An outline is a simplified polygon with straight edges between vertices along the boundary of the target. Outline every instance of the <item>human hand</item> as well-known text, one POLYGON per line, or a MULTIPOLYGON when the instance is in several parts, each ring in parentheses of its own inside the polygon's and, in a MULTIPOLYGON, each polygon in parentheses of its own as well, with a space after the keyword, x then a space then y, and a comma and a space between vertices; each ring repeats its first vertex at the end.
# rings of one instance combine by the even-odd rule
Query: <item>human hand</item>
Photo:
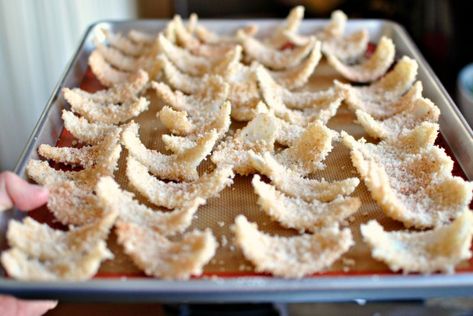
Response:
POLYGON ((31 184, 11 172, 8 171, 0 173, 0 212, 11 208, 14 206, 21 210, 28 211, 36 208, 46 203, 48 196, 48 192, 46 188, 36 185, 31 184))
MULTIPOLYGON (((28 211, 36 208, 46 203, 48 198, 48 193, 47 189, 40 186, 31 184, 11 172, 0 172, 0 212, 11 208, 14 206, 21 210, 28 211)), ((22 300, 9 296, 0 295, 0 315, 5 316, 38 316, 42 315, 57 305, 57 301, 30 301, 22 300)))
POLYGON ((0 295, 0 315, 5 316, 40 316, 44 314, 48 311, 55 308, 57 304, 57 301, 46 301, 42 300, 32 301, 17 299, 11 296, 0 295))

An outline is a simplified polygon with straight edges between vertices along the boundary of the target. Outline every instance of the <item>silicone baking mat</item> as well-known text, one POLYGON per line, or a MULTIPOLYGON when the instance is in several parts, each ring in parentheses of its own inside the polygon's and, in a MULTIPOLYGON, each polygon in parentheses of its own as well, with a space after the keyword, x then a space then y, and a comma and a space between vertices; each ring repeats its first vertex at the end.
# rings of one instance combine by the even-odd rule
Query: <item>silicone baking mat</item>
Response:
MULTIPOLYGON (((238 214, 243 214, 251 221, 257 223, 260 230, 271 234, 288 236, 298 234, 295 231, 283 228, 276 222, 272 221, 257 205, 257 197, 251 185, 251 176, 237 176, 234 180, 234 184, 221 192, 219 197, 209 199, 206 205, 200 207, 190 229, 196 228, 201 229, 210 228, 220 243, 215 256, 205 268, 202 277, 231 277, 265 275, 254 272, 252 265, 244 258, 241 252, 233 242, 233 236, 230 228, 238 214)), ((327 270, 310 277, 317 277, 323 275, 332 276, 364 274, 364 275, 387 274, 392 273, 385 264, 371 258, 370 251, 366 244, 361 240, 359 225, 375 218, 388 230, 404 229, 402 224, 386 217, 371 197, 362 180, 352 196, 361 198, 362 205, 356 214, 349 218, 346 224, 351 228, 356 244, 327 270)), ((166 152, 161 141, 161 135, 168 132, 156 117, 162 105, 152 89, 146 95, 151 103, 148 110, 134 120, 140 124, 140 138, 146 147, 166 152)), ((116 240, 114 233, 109 236, 108 245, 115 255, 114 259, 103 263, 96 278, 124 278, 145 276, 122 251, 116 240)), ((349 150, 340 143, 335 143, 334 148, 325 161, 326 168, 315 174, 312 178, 324 178, 328 180, 339 180, 358 175, 350 160, 349 150)), ((356 124, 354 114, 342 105, 337 114, 328 123, 329 127, 338 131, 345 130, 356 138, 364 137, 371 141, 360 125, 356 124)), ((318 66, 310 81, 303 90, 316 90, 328 88, 334 79, 343 80, 323 59, 318 66)), ((135 193, 140 202, 159 210, 129 186, 125 173, 127 150, 123 149, 115 177, 123 188, 135 193)), ((103 88, 89 68, 80 86, 84 90, 93 92, 103 88)), ((44 207, 30 214, 36 219, 60 227, 44 207)), ((56 145, 61 146, 70 146, 75 139, 64 129, 56 145)), ((473 271, 473 260, 459 264, 457 271, 473 271)), ((199 171, 203 172, 212 166, 208 159, 200 166, 199 171)), ((453 159, 440 134, 437 143, 445 149, 453 159)), ((465 177, 463 173, 455 161, 454 174, 465 177)), ((232 122, 232 129, 241 128, 245 123, 232 122)))

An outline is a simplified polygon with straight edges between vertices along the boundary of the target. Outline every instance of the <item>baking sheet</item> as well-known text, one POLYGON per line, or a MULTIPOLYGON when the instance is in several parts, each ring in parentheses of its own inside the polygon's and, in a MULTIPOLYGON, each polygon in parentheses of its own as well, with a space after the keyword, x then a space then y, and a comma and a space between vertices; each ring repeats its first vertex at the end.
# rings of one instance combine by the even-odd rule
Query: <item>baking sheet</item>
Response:
MULTIPOLYGON (((218 199, 210 199, 207 205, 200 208, 192 227, 201 228, 210 227, 218 239, 220 246, 214 259, 206 266, 203 278, 198 280, 171 282, 147 278, 123 255, 111 236, 110 244, 116 256, 115 260, 104 264, 95 280, 83 283, 63 282, 51 282, 32 283, 1 279, 0 291, 7 291, 29 296, 44 296, 50 293, 76 299, 80 292, 88 298, 118 298, 131 293, 141 293, 140 299, 157 299, 168 300, 184 296, 191 301, 214 300, 236 301, 243 300, 275 300, 283 296, 286 301, 365 298, 406 297, 425 297, 432 293, 456 293, 455 291, 473 289, 472 262, 466 262, 458 267, 461 274, 452 276, 438 275, 427 277, 392 274, 385 265, 370 258, 368 247, 360 241, 359 224, 373 218, 378 220, 389 229, 400 229, 400 225, 384 216, 361 182, 354 194, 362 200, 362 206, 352 219, 350 224, 357 244, 326 272, 300 280, 283 280, 264 275, 254 273, 252 267, 232 243, 229 227, 237 214, 245 214, 249 220, 257 222, 262 230, 280 235, 294 234, 273 222, 258 208, 249 177, 237 177, 233 186, 223 191, 218 199), (442 281, 440 286, 436 286, 437 279, 442 281), (428 290, 412 291, 420 287, 428 290), (386 291, 379 291, 383 288, 391 288, 386 291), (72 289, 67 286, 76 284, 72 289)), ((363 27, 367 27, 374 42, 382 33, 392 37, 396 45, 398 56, 406 54, 417 59, 420 64, 419 76, 425 87, 424 96, 431 98, 441 108, 442 114, 440 123, 443 137, 438 140, 450 149, 470 177, 472 171, 467 158, 470 147, 458 152, 458 146, 467 143, 471 144, 471 132, 457 112, 448 97, 400 27, 392 23, 379 20, 366 21, 350 21, 348 25, 349 31, 363 27)), ((87 68, 86 57, 92 48, 91 39, 97 27, 106 27, 116 31, 126 31, 132 28, 155 32, 165 25, 163 21, 134 21, 130 22, 105 23, 91 27, 60 86, 79 86, 92 92, 99 87, 93 75, 87 68)), ((67 132, 63 132, 59 113, 65 102, 56 91, 35 132, 36 139, 30 142, 17 169, 18 173, 23 173, 25 163, 32 157, 36 157, 36 149, 39 143, 54 144, 61 133, 59 145, 69 145, 71 139, 67 132)), ((136 119, 141 125, 140 136, 146 147, 163 150, 159 135, 164 131, 155 116, 161 105, 152 92, 149 96, 152 102, 149 110, 136 119)), ((334 180, 355 176, 356 172, 351 164, 347 149, 338 144, 326 160, 327 168, 315 176, 334 180)), ((366 136, 362 128, 353 123, 354 115, 343 106, 328 125, 335 130, 345 129, 356 137, 366 136)), ((339 78, 328 65, 322 63, 318 67, 307 89, 318 89, 326 87, 335 78, 339 78)), ((248 21, 203 21, 210 28, 227 31, 250 22, 248 21)), ((116 178, 127 189, 124 173, 124 150, 116 178)), ((325 21, 305 20, 301 30, 310 31, 325 21)), ((52 217, 43 209, 35 212, 32 216, 48 222, 52 217)), ((265 29, 279 21, 256 21, 265 29)), ((8 216, 3 216, 2 223, 4 228, 8 216)), ((457 165, 456 170, 461 173, 462 169, 457 165)), ((20 214, 11 212, 10 216, 20 214)))

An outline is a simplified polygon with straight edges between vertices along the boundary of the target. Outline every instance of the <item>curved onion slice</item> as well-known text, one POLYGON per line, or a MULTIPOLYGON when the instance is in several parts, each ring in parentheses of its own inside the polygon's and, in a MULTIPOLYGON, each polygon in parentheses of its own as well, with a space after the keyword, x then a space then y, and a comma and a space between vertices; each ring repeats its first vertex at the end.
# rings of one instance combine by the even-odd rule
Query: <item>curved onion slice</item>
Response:
POLYGON ((288 147, 292 145, 305 131, 305 127, 298 125, 290 123, 286 121, 275 116, 273 110, 269 110, 265 103, 261 100, 254 109, 255 115, 259 113, 266 113, 272 116, 272 120, 276 122, 277 126, 276 137, 276 142, 284 146, 288 147))
POLYGON ((137 96, 145 87, 148 81, 148 74, 141 69, 129 77, 127 82, 117 84, 111 88, 93 93, 89 93, 83 90, 76 88, 72 89, 66 88, 63 89, 63 94, 68 103, 70 104, 73 111, 80 114, 92 122, 100 122, 110 124, 117 124, 128 120, 138 115, 149 107, 149 102, 145 97, 138 98, 137 96))
POLYGON ((331 102, 346 90, 339 87, 332 88, 325 90, 313 92, 306 91, 300 92, 294 92, 285 88, 272 79, 269 72, 260 66, 257 70, 257 74, 264 97, 267 102, 273 104, 281 104, 277 106, 277 108, 286 106, 289 108, 296 109, 315 108, 322 107, 331 102))
POLYGON ((316 231, 322 228, 341 223, 345 219, 356 212, 361 204, 359 198, 349 198, 341 197, 329 202, 323 202, 316 200, 308 202, 296 197, 289 197, 278 191, 274 186, 262 182, 259 175, 254 175, 252 182, 255 192, 258 196, 258 203, 262 210, 274 220, 279 222, 284 227, 296 229, 300 231, 316 231))
POLYGON ((98 198, 105 208, 113 211, 118 212, 120 220, 147 228, 157 233, 168 236, 183 232, 189 227, 196 212, 199 206, 205 204, 205 199, 198 198, 190 199, 181 205, 179 209, 168 212, 155 211, 136 201, 132 193, 120 189, 119 185, 110 177, 103 177, 98 183, 96 189, 98 198))
POLYGON ((203 77, 197 76, 191 76, 187 74, 180 71, 164 54, 160 54, 157 58, 161 66, 162 72, 167 83, 175 89, 183 92, 188 94, 192 94, 197 93, 203 91, 206 87, 204 83, 203 77))
POLYGON ((70 89, 66 88, 62 91, 67 91, 73 98, 83 102, 102 104, 107 103, 123 103, 134 99, 146 88, 149 78, 148 74, 143 69, 139 69, 135 73, 131 74, 128 81, 123 83, 118 84, 108 89, 100 90, 94 93, 90 93, 84 90, 77 88, 70 89))
POLYGON ((105 46, 105 45, 101 43, 97 43, 96 49, 107 63, 117 69, 121 71, 128 72, 132 72, 137 69, 141 68, 145 65, 146 57, 138 58, 131 57, 124 54, 121 51, 109 46, 105 46))
MULTIPOLYGON (((195 126, 185 133, 190 133, 202 129, 209 121, 213 121, 219 113, 228 95, 228 84, 225 83, 221 77, 215 76, 210 76, 205 78, 207 89, 193 95, 185 95, 179 91, 172 91, 170 87, 163 83, 152 82, 152 87, 163 101, 167 105, 178 111, 184 111, 187 113, 189 121, 195 126)), ((168 120, 163 121, 172 127, 172 121, 168 120)), ((178 112, 171 115, 175 116, 184 116, 178 112)), ((171 114, 170 110, 166 110, 167 114, 171 114)), ((181 120, 177 122, 182 122, 182 118, 181 120)))
POLYGON ((317 180, 305 178, 291 169, 281 164, 269 153, 265 153, 258 155, 251 151, 249 153, 252 164, 260 173, 268 177, 275 186, 278 189, 290 196, 302 199, 308 202, 315 200, 326 202, 332 201, 340 196, 351 194, 359 184, 359 178, 350 178, 338 181, 330 182, 323 179, 317 180))
POLYGON ((402 133, 412 129, 424 122, 431 122, 435 123, 439 120, 440 110, 429 99, 421 98, 413 102, 411 106, 385 120, 380 121, 375 119, 367 113, 360 110, 356 111, 357 120, 371 137, 383 139, 386 138, 395 138, 402 133))
POLYGON ((91 184, 87 187, 80 183, 77 183, 72 180, 66 180, 62 179, 51 183, 46 183, 49 193, 47 205, 49 210, 55 217, 58 221, 65 225, 84 225, 92 222, 103 215, 104 211, 92 189, 90 188, 91 184))
POLYGON ((73 111, 81 115, 91 122, 97 122, 109 124, 118 124, 129 120, 137 116, 148 109, 149 102, 146 98, 142 97, 136 100, 119 105, 115 104, 101 104, 82 98, 80 94, 77 94, 72 90, 65 88, 63 91, 65 98, 71 106, 73 111))
MULTIPOLYGON (((359 109, 364 111, 376 118, 386 118, 402 110, 404 106, 417 98, 421 97, 422 87, 420 82, 416 83, 408 93, 408 91, 416 78, 418 66, 416 61, 405 56, 396 63, 395 67, 379 80, 368 86, 360 87, 351 86, 347 84, 343 85, 348 92, 345 101, 351 109, 355 110, 359 109)), ((337 81, 335 85, 340 85, 337 81)))
POLYGON ((306 275, 319 272, 328 267, 334 262, 354 244, 351 232, 348 228, 341 230, 336 226, 319 231, 313 234, 305 234, 293 237, 286 237, 270 236, 259 231, 256 224, 248 222, 244 215, 238 215, 235 220, 235 224, 233 228, 236 238, 236 242, 242 250, 245 257, 255 265, 256 271, 272 273, 273 275, 288 278, 301 278, 306 275))
POLYGON ((172 241, 161 235, 145 227, 119 220, 116 225, 116 231, 118 238, 118 243, 122 245, 125 253, 131 257, 134 263, 148 275, 165 279, 188 279, 192 275, 198 275, 202 274, 203 266, 208 263, 215 254, 217 243, 215 238, 210 230, 200 231, 194 231, 183 234, 179 241, 172 241))
POLYGON ((81 171, 71 172, 59 171, 49 167, 48 163, 35 160, 31 160, 27 167, 27 172, 30 177, 37 182, 47 186, 49 190, 49 194, 47 206, 50 211, 62 223, 66 225, 83 225, 91 222, 103 215, 103 209, 99 204, 96 197, 93 192, 96 183, 101 176, 113 175, 115 169, 120 155, 121 147, 118 143, 119 137, 119 130, 113 133, 108 135, 99 143, 93 146, 87 146, 79 149, 67 147, 51 147, 47 145, 41 145, 39 149, 39 154, 56 162, 67 163, 80 163, 85 169, 81 171))
POLYGON ((213 67, 213 60, 209 60, 209 58, 194 55, 188 51, 183 48, 176 46, 163 35, 159 33, 158 40, 159 44, 160 52, 166 55, 177 67, 183 71, 193 75, 202 75, 206 73, 210 72, 213 67))
POLYGON ((226 63, 222 63, 220 67, 216 67, 211 74, 206 74, 202 77, 198 76, 192 76, 183 72, 173 64, 165 54, 160 54, 157 59, 166 80, 173 88, 188 94, 200 93, 207 88, 206 80, 205 76, 218 75, 226 79, 236 74, 239 70, 240 64, 239 60, 241 59, 242 50, 240 46, 237 46, 225 55, 224 59, 226 63))
POLYGON ((322 50, 324 54, 334 56, 339 60, 346 62, 348 62, 359 59, 366 51, 368 45, 369 39, 369 35, 367 30, 364 29, 345 36, 329 39, 320 38, 318 35, 317 38, 321 39, 323 42, 322 50))
POLYGON ((82 225, 90 223, 103 216, 104 210, 97 197, 90 188, 84 188, 73 181, 64 180, 50 184, 48 186, 49 193, 47 205, 48 209, 55 217, 58 221, 65 225, 82 225))
POLYGON ((176 111, 171 108, 172 107, 164 106, 157 114, 157 116, 160 120, 162 124, 174 134, 185 135, 190 133, 194 131, 195 127, 189 119, 188 119, 186 111, 176 111))
POLYGON ((254 75, 254 64, 247 66, 239 62, 234 64, 226 79, 229 84, 229 93, 228 97, 232 105, 232 118, 238 121, 248 121, 252 120, 257 112, 257 106, 260 100, 256 79, 254 75))
POLYGON ((391 39, 383 36, 380 40, 375 51, 372 56, 368 59, 361 61, 361 63, 354 65, 349 65, 344 63, 333 54, 326 54, 328 62, 342 75, 349 80, 357 82, 369 82, 377 79, 384 75, 394 61, 395 53, 395 47, 391 39))
POLYGON ((364 241, 367 242, 371 249, 373 257, 386 263, 392 271, 403 270, 404 273, 415 272, 429 274, 438 271, 450 273, 454 273, 454 267, 461 261, 471 258, 471 252, 470 247, 473 234, 473 216, 470 210, 466 209, 452 223, 429 231, 417 232, 386 232, 380 224, 373 220, 364 225, 361 225, 361 231, 364 241))
POLYGON ((128 81, 130 74, 129 72, 121 71, 114 68, 108 63, 102 54, 98 50, 94 50, 89 57, 88 63, 92 71, 100 82, 102 85, 109 87, 119 83, 122 83, 128 81))
MULTIPOLYGON (((163 140, 167 148, 170 147, 172 151, 181 150, 185 148, 180 146, 179 141, 183 141, 184 144, 188 140, 194 141, 200 135, 213 129, 217 131, 219 139, 223 137, 230 127, 231 121, 231 105, 228 101, 223 103, 219 110, 213 114, 213 117, 205 117, 207 122, 203 119, 188 116, 186 111, 176 111, 166 106, 162 108, 158 115, 162 123, 174 134, 186 135, 186 138, 175 136, 163 135, 163 140), (193 122, 194 120, 197 121, 198 125, 193 122)), ((195 115, 199 115, 196 112, 195 115)))
POLYGON ((189 33, 194 34, 196 28, 198 24, 198 15, 195 13, 191 13, 189 17, 188 22, 186 28, 189 33))
POLYGON ((71 165, 78 165, 85 168, 91 168, 100 157, 103 150, 103 144, 100 143, 95 145, 89 146, 84 146, 80 148, 68 147, 56 147, 45 144, 41 144, 38 149, 38 153, 43 157, 50 160, 64 164, 71 165))
POLYGON ((330 23, 321 31, 316 34, 316 38, 323 40, 323 52, 327 55, 332 55, 343 61, 350 61, 355 60, 362 56, 367 47, 369 38, 367 30, 364 29, 345 36, 344 35, 346 27, 347 16, 342 11, 338 10, 332 13, 330 23))
POLYGON ((112 86, 115 84, 126 81, 128 76, 137 69, 143 69, 150 73, 153 77, 156 70, 156 64, 154 59, 157 49, 157 45, 153 36, 147 34, 132 30, 127 37, 120 34, 113 34, 104 29, 102 34, 98 33, 95 40, 96 44, 96 48, 89 58, 89 63, 94 73, 102 84, 106 86, 112 86), (108 40, 109 45, 105 45, 103 37, 108 40))
POLYGON ((305 127, 295 124, 290 123, 286 121, 275 116, 273 110, 269 110, 265 103, 261 100, 257 105, 255 111, 257 113, 267 113, 272 116, 274 121, 276 122, 278 126, 276 134, 276 142, 284 146, 288 147, 292 145, 305 131, 305 127))
MULTIPOLYGON (((193 140, 212 129, 216 129, 219 140, 228 130, 230 123, 230 118, 231 106, 229 102, 224 102, 218 110, 218 108, 214 110, 212 104, 205 105, 201 104, 200 109, 198 108, 191 109, 190 116, 187 111, 177 111, 165 105, 157 115, 165 127, 175 134, 182 135, 186 135, 186 140, 193 140)), ((171 141, 171 142, 181 139, 177 138, 170 139, 169 137, 164 141, 171 141)), ((176 149, 181 150, 186 147, 176 146, 178 147, 170 145, 176 149)))
POLYGON ((232 165, 235 172, 242 175, 246 175, 254 171, 254 169, 248 155, 248 151, 252 150, 257 153, 274 150, 274 144, 278 126, 273 116, 267 113, 260 113, 243 128, 237 131, 233 137, 229 137, 226 141, 222 142, 212 154, 211 159, 216 165, 232 165))
MULTIPOLYGON (((173 43, 190 50, 191 47, 195 45, 199 45, 200 43, 199 39, 198 39, 193 36, 193 32, 189 28, 185 26, 180 15, 176 14, 173 18, 169 23, 173 23, 174 39, 173 43)), ((198 16, 194 13, 191 18, 197 23, 198 16)))
POLYGON ((170 151, 176 154, 178 154, 182 153, 191 148, 196 146, 196 141, 198 137, 198 135, 197 134, 195 138, 193 135, 184 137, 185 136, 177 136, 168 134, 164 134, 163 136, 162 134, 162 140, 165 146, 165 149, 170 151))
POLYGON ((57 170, 49 166, 48 162, 33 159, 29 161, 26 170, 28 176, 38 183, 47 186, 52 185, 58 182, 66 181, 70 180, 75 182, 79 187, 91 190, 92 191, 99 178, 103 176, 112 176, 117 166, 118 160, 120 156, 121 148, 119 142, 119 134, 117 130, 116 133, 108 135, 97 145, 96 149, 98 153, 96 157, 94 157, 94 166, 78 171, 67 171, 57 170))
MULTIPOLYGON (((171 20, 166 26, 162 32, 161 32, 171 43, 176 44, 175 20, 171 20)), ((159 32, 157 37, 158 38, 160 33, 159 32)), ((159 45, 158 46, 159 48, 159 45)))
POLYGON ((325 26, 323 30, 319 35, 319 37, 321 37, 325 40, 329 38, 337 38, 343 35, 344 31, 345 31, 347 19, 348 19, 346 15, 343 11, 339 10, 336 10, 332 12, 330 22, 325 26))
POLYGON ((224 188, 232 184, 233 173, 231 166, 227 166, 217 167, 214 171, 204 174, 198 179, 192 182, 184 182, 180 183, 166 182, 160 180, 150 175, 147 168, 129 155, 127 162, 127 166, 126 173, 132 187, 154 204, 160 206, 172 209, 172 208, 181 207, 190 201, 199 198, 206 200, 209 198, 217 196, 224 188))
POLYGON ((279 126, 277 132, 276 141, 280 144, 286 146, 291 146, 304 132, 305 128, 299 125, 290 123, 282 119, 274 117, 279 126))
POLYGON ((313 37, 305 44, 289 50, 279 50, 265 44, 254 38, 249 36, 242 32, 238 32, 238 37, 245 53, 248 58, 256 61, 267 67, 278 70, 296 66, 306 57, 307 57, 314 48, 316 41, 313 37))
POLYGON ((235 121, 244 122, 250 121, 255 118, 256 115, 261 112, 260 109, 260 100, 256 96, 253 98, 249 98, 245 97, 241 98, 239 97, 235 97, 236 94, 230 93, 229 98, 232 103, 232 109, 231 116, 235 121))
POLYGON ((314 72, 321 58, 321 42, 316 41, 314 47, 308 57, 298 65, 279 71, 270 71, 271 76, 278 84, 287 89, 295 89, 301 87, 308 82, 309 78, 314 72))
MULTIPOLYGON (((165 145, 166 149, 171 151, 175 153, 180 153, 194 146, 196 141, 201 134, 208 132, 213 129, 217 130, 218 140, 220 140, 227 133, 230 127, 231 121, 230 115, 231 109, 231 105, 227 100, 222 106, 218 113, 215 116, 214 120, 209 122, 207 125, 203 126, 199 129, 194 129, 193 133, 188 135, 184 137, 172 135, 162 135, 162 140, 165 145)), ((169 128, 175 124, 179 120, 175 120, 171 125, 171 121, 163 124, 169 128)), ((160 113, 160 118, 163 122, 162 112, 164 108, 160 113)))
MULTIPOLYGON (((342 11, 337 10, 332 13, 331 20, 322 30, 318 31, 314 34, 318 40, 323 41, 322 51, 326 54, 330 54, 345 62, 353 61, 360 58, 366 51, 369 39, 368 31, 365 29, 360 30, 344 36, 347 17, 342 11)), ((299 23, 303 16, 303 11, 299 13, 295 12, 297 7, 289 14, 288 18, 292 16, 292 23, 287 24, 293 27, 283 27, 278 28, 282 31, 276 33, 278 34, 276 44, 279 45, 273 47, 282 48, 284 44, 291 43, 297 46, 305 45, 310 39, 310 37, 298 34, 299 23)))
POLYGON ((146 33, 136 30, 133 29, 128 32, 128 38, 134 42, 140 45, 145 46, 151 45, 156 41, 157 35, 154 35, 146 33))
POLYGON ((315 100, 307 100, 309 94, 305 92, 299 93, 300 97, 292 101, 293 106, 303 107, 303 110, 294 110, 287 107, 284 101, 291 101, 291 97, 299 94, 297 93, 291 93, 281 87, 272 79, 270 74, 262 67, 257 67, 256 72, 256 76, 263 99, 270 109, 273 110, 276 116, 293 124, 304 126, 313 121, 320 120, 325 123, 335 115, 345 96, 345 88, 335 88, 324 93, 312 95, 315 100))
POLYGON ((71 112, 64 109, 62 113, 62 118, 64 122, 64 127, 77 139, 82 142, 90 144, 96 144, 102 140, 106 135, 111 134, 118 132, 119 133, 121 129, 117 126, 103 123, 89 123, 86 119, 82 117, 78 117, 71 112))
MULTIPOLYGON (((233 59, 235 52, 229 51, 227 54, 216 56, 212 58, 194 55, 188 51, 180 47, 176 46, 161 34, 158 37, 160 52, 164 54, 182 71, 191 75, 200 76, 209 73, 213 73, 217 70, 222 69, 226 69, 233 59)), ((235 47, 231 50, 238 50, 239 48, 235 47)))
POLYGON ((407 227, 425 228, 439 226, 447 223, 458 215, 468 205, 472 198, 473 183, 465 181, 459 177, 451 176, 453 162, 443 149, 434 145, 438 130, 438 125, 425 122, 416 128, 396 138, 383 140, 376 145, 354 140, 351 136, 343 132, 343 140, 346 146, 350 148, 352 161, 370 191, 373 198, 388 216, 401 222, 407 227))
POLYGON ((237 36, 236 36, 239 32, 243 32, 249 36, 253 36, 257 32, 258 28, 256 25, 250 25, 240 28, 235 31, 233 36, 224 35, 220 35, 209 30, 203 26, 198 23, 195 28, 195 34, 198 38, 198 39, 204 43, 210 44, 231 43, 238 43, 239 41, 237 36))
POLYGON ((322 162, 333 148, 332 144, 332 140, 338 138, 338 133, 328 128, 320 122, 317 121, 309 124, 299 138, 292 143, 289 147, 276 154, 275 157, 279 162, 298 173, 302 175, 307 175, 324 168, 325 166, 322 162))
POLYGON ((113 258, 112 254, 107 248, 105 241, 115 221, 117 214, 110 212, 94 222, 89 224, 66 232, 52 229, 48 225, 39 223, 29 217, 25 218, 23 222, 10 221, 7 234, 8 243, 12 248, 2 253, 1 259, 2 263, 9 275, 17 279, 34 281, 55 280, 84 280, 92 278, 98 270, 102 261, 113 258))
POLYGON ((276 30, 273 33, 265 42, 270 45, 280 50, 284 45, 288 43, 288 39, 286 34, 298 33, 297 32, 304 17, 304 13, 305 9, 304 6, 297 6, 292 8, 285 20, 281 24, 277 26, 276 30))
POLYGON ((141 56, 148 52, 150 45, 147 43, 136 41, 136 36, 134 36, 135 40, 119 33, 114 33, 109 31, 105 29, 102 29, 102 32, 109 44, 111 46, 115 48, 125 54, 130 56, 137 57, 141 56))
POLYGON ((195 146, 184 151, 178 154, 166 155, 154 150, 149 149, 145 147, 139 138, 138 131, 138 124, 131 122, 124 129, 122 135, 122 143, 128 150, 130 154, 147 167, 149 168, 150 172, 159 177, 164 179, 192 181, 198 179, 198 175, 197 168, 202 161, 209 155, 217 140, 218 136, 217 131, 212 130, 198 139, 195 146))
POLYGON ((184 25, 180 16, 176 15, 173 19, 175 23, 175 28, 174 28, 176 39, 176 43, 188 50, 193 54, 206 57, 215 58, 223 55, 233 48, 237 43, 220 43, 208 44, 202 43, 196 38, 192 34, 184 25))
MULTIPOLYGON (((195 105, 195 107, 191 109, 192 103, 179 103, 180 107, 189 106, 189 110, 179 110, 177 111, 165 105, 157 115, 165 127, 175 134, 180 135, 186 135, 186 139, 194 141, 197 137, 212 129, 216 129, 218 134, 219 139, 223 136, 228 129, 230 122, 231 103, 227 102, 223 102, 218 107, 214 102, 209 100, 195 105)), ((184 149, 185 147, 178 146, 176 149, 184 149)), ((172 105, 176 108, 176 103, 172 105)), ((173 141, 173 139, 165 139, 168 140, 173 141)), ((218 99, 214 101, 221 101, 218 99)))

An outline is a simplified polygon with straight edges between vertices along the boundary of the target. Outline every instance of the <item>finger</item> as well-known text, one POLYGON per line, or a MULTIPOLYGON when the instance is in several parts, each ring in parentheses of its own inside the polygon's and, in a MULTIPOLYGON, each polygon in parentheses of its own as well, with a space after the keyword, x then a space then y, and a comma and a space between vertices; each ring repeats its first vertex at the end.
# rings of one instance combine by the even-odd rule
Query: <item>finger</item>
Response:
POLYGON ((11 172, 0 173, 0 210, 4 210, 14 206, 21 210, 27 211, 39 207, 47 202, 48 192, 46 188, 36 185, 31 184, 11 172))
POLYGON ((0 295, 0 315, 33 316, 39 316, 56 307, 57 305, 57 301, 32 301, 20 300, 13 297, 9 296, 0 295))
POLYGON ((48 311, 55 308, 59 302, 55 301, 35 301, 17 300, 18 310, 19 311, 18 315, 31 316, 40 316, 44 314, 48 311))

